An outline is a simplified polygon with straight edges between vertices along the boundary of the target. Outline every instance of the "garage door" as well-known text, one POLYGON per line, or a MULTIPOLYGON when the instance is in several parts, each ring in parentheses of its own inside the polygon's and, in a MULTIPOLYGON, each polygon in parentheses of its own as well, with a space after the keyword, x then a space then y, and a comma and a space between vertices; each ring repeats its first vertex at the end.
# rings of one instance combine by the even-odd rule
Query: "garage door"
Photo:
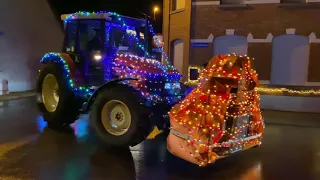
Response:
POLYGON ((307 80, 308 71, 309 53, 309 40, 307 37, 294 35, 285 35, 281 36, 273 38, 272 62, 271 75, 271 84, 282 85, 304 85, 307 80))
POLYGON ((225 36, 220 36, 215 38, 214 41, 214 55, 221 54, 227 54, 236 53, 242 55, 248 54, 247 53, 248 47, 247 38, 243 36, 227 35, 225 36))

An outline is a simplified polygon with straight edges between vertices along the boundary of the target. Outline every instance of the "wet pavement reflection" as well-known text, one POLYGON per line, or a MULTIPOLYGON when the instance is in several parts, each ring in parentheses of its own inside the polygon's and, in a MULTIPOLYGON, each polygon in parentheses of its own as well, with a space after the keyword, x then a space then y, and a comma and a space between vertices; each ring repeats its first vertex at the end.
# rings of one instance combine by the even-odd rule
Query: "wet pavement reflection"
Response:
POLYGON ((166 143, 164 139, 148 140, 137 146, 123 149, 108 148, 98 145, 97 141, 88 130, 88 118, 86 114, 68 128, 60 131, 55 131, 46 127, 46 124, 38 113, 33 98, 20 100, 0 102, 0 180, 12 179, 27 180, 31 179, 48 180, 129 180, 133 179, 148 180, 212 179, 217 180, 270 180, 296 179, 301 180, 320 180, 320 114, 302 114, 271 112, 265 112, 265 118, 267 127, 261 147, 248 150, 217 161, 215 164, 202 168, 175 157, 166 151, 166 143))

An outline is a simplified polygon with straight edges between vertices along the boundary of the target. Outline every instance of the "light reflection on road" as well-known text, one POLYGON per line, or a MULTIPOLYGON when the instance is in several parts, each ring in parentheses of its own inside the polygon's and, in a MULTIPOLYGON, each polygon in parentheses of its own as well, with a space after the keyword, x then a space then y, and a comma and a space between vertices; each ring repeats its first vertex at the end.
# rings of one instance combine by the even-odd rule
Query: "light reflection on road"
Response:
MULTIPOLYGON (((86 115, 82 115, 77 121, 70 125, 71 128, 74 129, 74 134, 78 139, 82 139, 88 136, 88 116, 86 115)), ((42 115, 39 115, 37 118, 37 128, 40 133, 43 133, 44 129, 48 126, 48 124, 44 119, 42 115)))
POLYGON ((261 172, 262 167, 261 162, 259 162, 247 170, 244 174, 240 176, 239 180, 258 180, 262 179, 262 174, 261 176, 262 170, 261 172))

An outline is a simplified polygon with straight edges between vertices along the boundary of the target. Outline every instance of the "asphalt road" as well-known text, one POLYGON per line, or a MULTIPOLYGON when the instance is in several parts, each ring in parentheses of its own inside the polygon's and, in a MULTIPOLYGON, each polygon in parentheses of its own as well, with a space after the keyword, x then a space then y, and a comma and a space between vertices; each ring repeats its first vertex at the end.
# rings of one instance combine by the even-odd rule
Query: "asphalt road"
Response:
POLYGON ((146 180, 172 180, 193 179, 200 180, 204 179, 225 180, 257 180, 261 179, 268 180, 320 180, 320 114, 309 114, 274 112, 264 112, 266 127, 262 146, 235 154, 225 159, 218 160, 215 164, 205 167, 199 167, 174 157, 166 151, 166 143, 164 139, 148 140, 138 146, 126 149, 107 149, 97 145, 88 135, 87 127, 88 121, 86 115, 72 125, 72 129, 59 132, 47 128, 45 123, 37 111, 34 98, 0 102, 0 180, 26 180, 30 179, 45 180, 82 180, 86 179, 99 180, 129 180, 133 179, 146 180))

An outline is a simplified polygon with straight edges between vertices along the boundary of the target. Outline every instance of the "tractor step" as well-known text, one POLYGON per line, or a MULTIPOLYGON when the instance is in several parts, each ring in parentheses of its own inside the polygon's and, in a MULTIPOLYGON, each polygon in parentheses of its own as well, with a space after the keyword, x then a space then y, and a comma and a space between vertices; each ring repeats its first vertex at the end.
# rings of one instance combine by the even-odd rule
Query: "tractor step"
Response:
POLYGON ((155 139, 159 134, 163 133, 163 130, 160 130, 156 127, 158 126, 155 126, 152 132, 148 135, 146 139, 155 139))

